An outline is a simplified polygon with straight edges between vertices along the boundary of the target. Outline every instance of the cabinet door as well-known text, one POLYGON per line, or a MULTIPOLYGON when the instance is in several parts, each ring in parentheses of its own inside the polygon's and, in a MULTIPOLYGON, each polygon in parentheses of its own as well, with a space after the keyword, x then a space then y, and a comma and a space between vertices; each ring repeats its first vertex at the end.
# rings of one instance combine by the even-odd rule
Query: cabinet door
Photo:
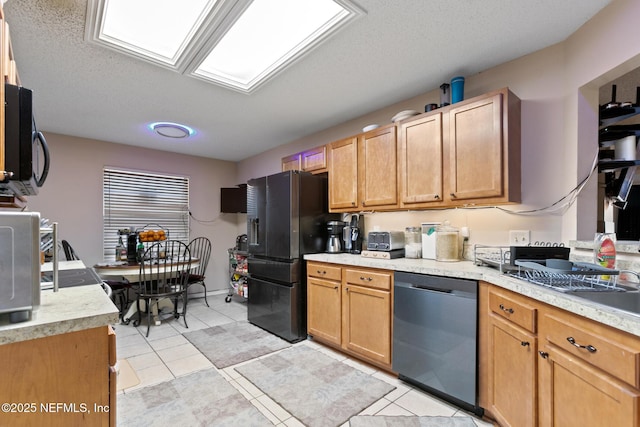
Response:
POLYGON ((640 425, 640 391, 565 352, 551 344, 544 344, 542 348, 539 366, 540 375, 539 386, 540 425, 562 427, 600 427, 604 426, 633 427, 640 425))
POLYGON ((307 328, 310 335, 326 340, 339 346, 341 343, 341 301, 340 282, 325 280, 312 277, 308 277, 307 282, 307 328))
POLYGON ((387 365, 391 365, 391 303, 390 292, 381 290, 346 284, 343 288, 342 296, 343 300, 343 339, 342 346, 371 360, 379 362, 387 365))
POLYGON ((17 413, 0 412, 0 426, 74 426, 85 425, 106 427, 115 421, 115 411, 112 420, 108 408, 115 403, 115 397, 110 395, 110 381, 113 377, 110 373, 110 357, 116 354, 110 350, 110 339, 108 333, 108 326, 100 327, 7 344, 0 346, 0 360, 2 360, 2 389, 0 393, 0 401, 4 403, 26 404, 35 403, 35 408, 29 407, 17 413), (67 404, 66 411, 57 404, 67 404))
POLYGON ((409 122, 400 124, 399 129, 398 172, 400 188, 400 205, 407 208, 426 207, 441 203, 443 191, 443 147, 442 114, 438 113, 409 122))
POLYGON ((452 201, 498 197, 503 196, 503 138, 502 115, 502 93, 491 96, 450 110, 449 115, 450 130, 449 135, 449 196, 452 201))
POLYGON ((327 166, 326 146, 322 146, 303 152, 301 156, 302 170, 314 173, 326 172, 327 166))
POLYGON ((282 158, 282 172, 288 171, 291 170, 301 170, 301 155, 300 153, 282 158))
POLYGON ((398 206, 397 178, 397 154, 396 129, 395 125, 390 125, 373 130, 361 135, 358 144, 358 172, 360 203, 362 209, 386 209, 398 206))
POLYGON ((329 200, 329 205, 330 211, 348 211, 358 207, 358 148, 357 137, 342 140, 329 144, 329 170, 328 174, 329 200))
POLYGON ((490 411, 501 426, 525 427, 537 425, 537 372, 536 368, 537 354, 537 341, 535 336, 520 329, 493 314, 490 318, 490 346, 489 363, 490 411))

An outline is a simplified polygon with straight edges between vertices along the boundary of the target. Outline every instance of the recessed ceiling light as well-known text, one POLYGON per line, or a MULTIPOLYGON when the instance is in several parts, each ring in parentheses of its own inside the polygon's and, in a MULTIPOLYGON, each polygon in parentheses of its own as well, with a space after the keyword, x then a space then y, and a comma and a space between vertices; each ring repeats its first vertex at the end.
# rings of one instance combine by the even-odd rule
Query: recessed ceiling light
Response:
POLYGON ((365 13, 347 0, 193 0, 177 2, 170 0, 89 0, 85 33, 87 40, 119 51, 193 77, 246 93, 250 93, 355 18, 365 13))
POLYGON ((169 122, 156 122, 149 124, 149 128, 158 134, 165 137, 174 138, 185 138, 191 136, 196 132, 193 129, 185 125, 169 122))

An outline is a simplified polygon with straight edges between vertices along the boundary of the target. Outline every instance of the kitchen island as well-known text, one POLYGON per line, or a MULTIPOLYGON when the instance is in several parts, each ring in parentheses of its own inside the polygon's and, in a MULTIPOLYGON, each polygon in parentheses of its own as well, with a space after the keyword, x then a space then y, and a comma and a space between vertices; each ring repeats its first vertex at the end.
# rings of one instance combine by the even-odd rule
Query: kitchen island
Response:
POLYGON ((114 426, 116 421, 115 407, 116 401, 116 350, 115 335, 110 325, 118 322, 118 310, 100 285, 81 286, 42 291, 40 306, 29 321, 12 324, 5 319, 0 320, 0 358, 3 362, 0 374, 4 380, 0 397, 3 407, 0 413, 0 425, 25 426, 37 425, 60 426, 87 425, 114 426))

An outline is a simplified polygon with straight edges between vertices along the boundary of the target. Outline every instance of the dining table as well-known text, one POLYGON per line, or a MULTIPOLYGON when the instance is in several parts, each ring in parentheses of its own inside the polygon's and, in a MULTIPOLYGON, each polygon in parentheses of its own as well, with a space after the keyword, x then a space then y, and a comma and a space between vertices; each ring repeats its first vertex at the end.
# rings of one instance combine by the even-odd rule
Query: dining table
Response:
MULTIPOLYGON (((110 262, 98 263, 93 266, 94 271, 105 280, 114 280, 116 281, 125 279, 133 286, 140 281, 140 263, 130 263, 123 261, 110 262)), ((168 298, 163 298, 151 306, 153 321, 156 326, 160 325, 160 319, 157 313, 164 308, 173 309, 173 302, 168 298)), ((138 304, 132 304, 122 317, 122 321, 127 324, 137 312, 138 304)), ((195 268, 199 266, 199 259, 192 257, 190 261, 190 267, 195 268)), ((154 265, 154 272, 164 273, 165 266, 161 263, 159 267, 154 265)), ((166 267, 172 268, 176 263, 181 264, 185 261, 167 262, 166 267)), ((142 310, 146 310, 145 301, 140 301, 142 310)))

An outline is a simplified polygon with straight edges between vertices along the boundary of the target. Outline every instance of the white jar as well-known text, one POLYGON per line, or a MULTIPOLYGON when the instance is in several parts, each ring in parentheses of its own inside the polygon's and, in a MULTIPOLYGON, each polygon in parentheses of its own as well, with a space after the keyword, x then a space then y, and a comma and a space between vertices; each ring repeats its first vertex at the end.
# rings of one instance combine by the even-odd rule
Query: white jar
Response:
POLYGON ((405 230, 405 258, 421 258, 422 254, 421 227, 407 227, 405 230))

